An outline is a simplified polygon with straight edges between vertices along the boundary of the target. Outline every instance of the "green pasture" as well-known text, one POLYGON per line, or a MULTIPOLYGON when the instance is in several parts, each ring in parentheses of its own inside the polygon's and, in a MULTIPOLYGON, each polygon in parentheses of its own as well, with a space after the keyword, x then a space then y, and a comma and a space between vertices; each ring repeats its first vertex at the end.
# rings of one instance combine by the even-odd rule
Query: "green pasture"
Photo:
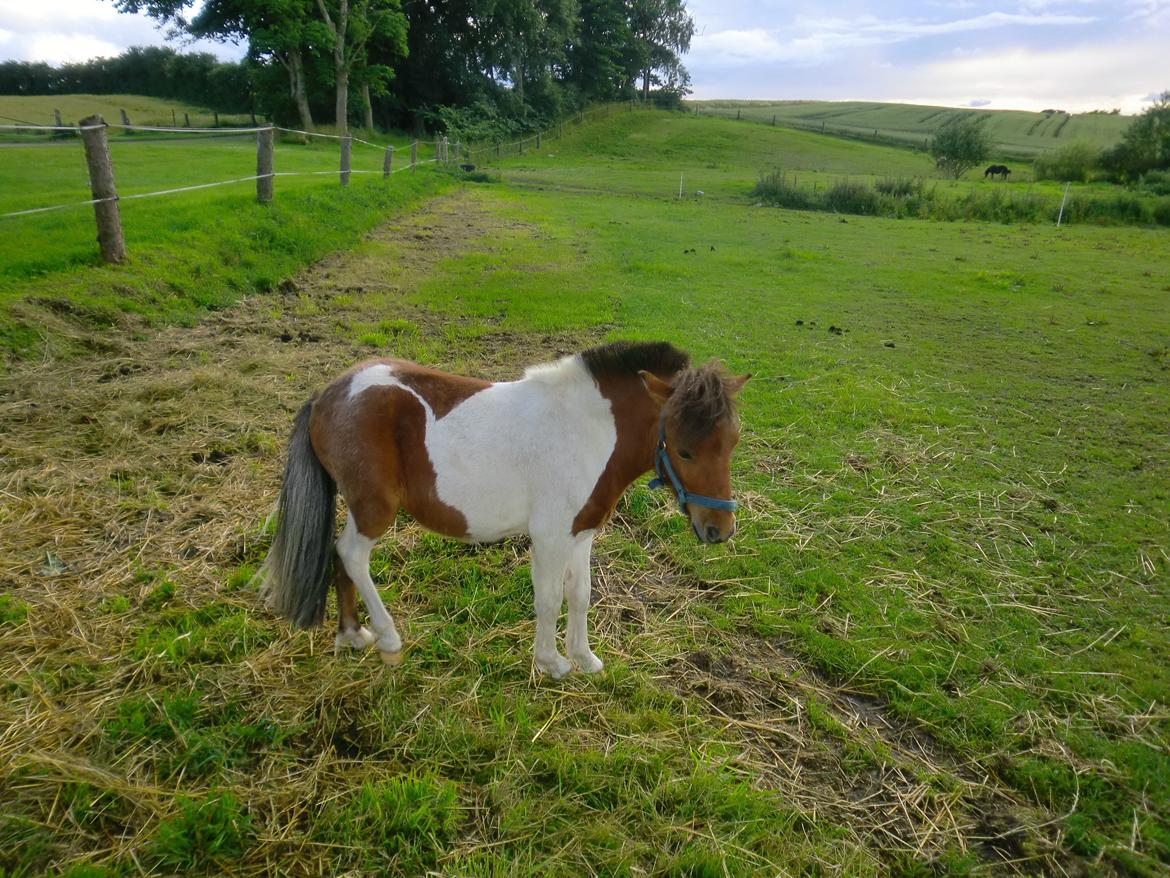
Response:
POLYGON ((863 139, 876 137, 877 141, 891 141, 924 149, 924 144, 942 125, 956 119, 974 116, 981 119, 1002 157, 1026 158, 1078 140, 1103 149, 1117 143, 1132 118, 1107 112, 1069 114, 1054 107, 1052 112, 970 109, 854 101, 749 101, 715 100, 688 102, 688 107, 697 108, 700 113, 748 120, 770 124, 775 116, 776 124, 863 139))
MULTIPOLYGON (((243 187, 123 204, 132 263, 111 269, 93 264, 86 211, 2 221, 0 287, 9 355, 1 450, 11 472, 0 513, 6 592, 0 599, 0 655, 6 663, 0 732, 0 875, 335 872, 394 875, 1163 875, 1170 866, 1170 312, 1166 230, 897 220, 755 207, 746 194, 761 170, 778 165, 806 175, 911 176, 929 160, 915 152, 701 116, 617 111, 519 158, 479 157, 490 182, 461 185, 441 171, 358 180, 345 192, 330 179, 305 178, 262 209, 243 187), (530 674, 531 592, 523 543, 468 548, 402 526, 375 556, 375 576, 408 641, 402 668, 332 653, 332 632, 292 633, 259 608, 247 582, 259 559, 291 411, 341 363, 376 354, 408 355, 445 368, 513 376, 532 358, 614 338, 664 339, 753 375, 741 397, 742 439, 733 470, 741 530, 731 546, 699 547, 668 498, 635 486, 596 548, 595 650, 608 666, 599 676, 553 683, 530 674), (144 332, 222 309, 191 341, 144 332), (281 293, 281 282, 329 251, 337 252, 281 293), (92 570, 81 548, 108 553, 110 569, 92 570), (34 540, 47 516, 59 530, 34 540), (220 534, 216 516, 241 522, 220 534)), ((119 144, 127 187, 248 172, 249 144, 196 147, 119 144)), ((55 197, 69 147, 44 147, 16 173, 0 149, 4 205, 39 201, 30 174, 55 197)), ((329 163, 329 150, 280 145, 277 169, 329 163)))
MULTIPOLYGON (((944 178, 927 152, 898 146, 871 144, 786 128, 756 127, 709 115, 655 114, 654 124, 645 124, 644 111, 614 108, 605 124, 566 129, 564 140, 547 137, 538 151, 530 142, 521 156, 515 146, 498 157, 491 144, 472 151, 473 161, 501 170, 507 179, 533 186, 557 187, 584 192, 622 192, 678 198, 681 186, 683 199, 727 199, 741 204, 762 176, 778 170, 791 185, 812 197, 844 182, 871 188, 882 181, 919 181, 947 218, 983 216, 1018 222, 1021 217, 1055 222, 1064 192, 1063 183, 1032 180, 1030 164, 1014 163, 1010 183, 984 179, 980 167, 958 181, 944 178)), ((1065 219, 1074 222, 1081 216, 1095 216, 1098 222, 1125 223, 1144 213, 1170 219, 1170 201, 1132 193, 1106 183, 1071 184, 1065 219)))

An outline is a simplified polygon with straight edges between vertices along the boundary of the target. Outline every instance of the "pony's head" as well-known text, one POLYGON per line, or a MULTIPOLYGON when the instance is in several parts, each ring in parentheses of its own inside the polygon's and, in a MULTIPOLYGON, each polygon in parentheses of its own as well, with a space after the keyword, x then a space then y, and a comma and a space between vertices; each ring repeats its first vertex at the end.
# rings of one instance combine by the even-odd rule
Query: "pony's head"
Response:
POLYGON ((733 402, 735 396, 751 376, 732 376, 716 361, 700 367, 681 369, 668 383, 647 370, 639 373, 648 392, 661 409, 658 461, 659 477, 674 488, 700 542, 715 543, 726 541, 734 534, 736 525, 730 485, 730 459, 739 438, 739 425, 733 402))

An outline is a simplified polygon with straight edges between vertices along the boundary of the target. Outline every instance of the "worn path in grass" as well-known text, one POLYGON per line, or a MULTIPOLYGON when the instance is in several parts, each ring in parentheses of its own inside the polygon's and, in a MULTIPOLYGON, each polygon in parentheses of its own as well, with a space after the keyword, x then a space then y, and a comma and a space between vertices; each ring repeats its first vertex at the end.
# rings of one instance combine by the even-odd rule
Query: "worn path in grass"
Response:
MULTIPOLYGON (((490 191, 464 190, 390 224, 350 252, 330 257, 268 296, 250 298, 197 324, 137 339, 111 334, 104 354, 49 364, 18 364, 5 379, 0 452, 5 460, 0 541, 7 594, 0 637, 6 696, 0 714, 3 865, 17 873, 82 861, 119 871, 205 867, 243 874, 266 868, 481 874, 685 873, 780 874, 818 868, 854 875, 933 867, 945 871, 1084 870, 1060 843, 1053 815, 1019 797, 866 694, 829 682, 787 650, 785 641, 718 623, 721 605, 766 592, 754 578, 703 578, 659 543, 673 508, 638 490, 598 545, 594 622, 609 669, 599 678, 554 684, 532 678, 530 592, 522 542, 474 550, 438 540, 403 522, 376 564, 407 632, 409 659, 400 672, 386 672, 375 659, 329 655, 330 632, 292 633, 262 612, 244 583, 259 553, 257 527, 275 494, 282 444, 292 413, 321 380, 377 349, 495 378, 513 377, 521 364, 580 349, 610 327, 517 331, 502 313, 470 307, 463 317, 424 309, 415 300, 470 257, 481 269, 557 249, 541 222, 490 191)), ((764 499, 746 494, 747 515, 764 499)))

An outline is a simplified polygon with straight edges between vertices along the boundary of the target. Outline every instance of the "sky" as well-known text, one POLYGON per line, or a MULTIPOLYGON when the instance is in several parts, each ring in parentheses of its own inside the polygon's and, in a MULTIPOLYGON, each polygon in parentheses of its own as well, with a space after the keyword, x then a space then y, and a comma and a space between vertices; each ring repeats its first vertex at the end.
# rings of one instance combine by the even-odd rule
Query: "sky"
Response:
MULTIPOLYGON (((1170 86, 1170 0, 972 0, 904 2, 897 0, 784 0, 687 0, 697 29, 685 62, 690 71, 695 98, 870 100, 1028 110, 1055 108, 1072 112, 1116 108, 1135 114, 1170 86)), ((118 14, 109 0, 0 0, 0 58, 58 63, 116 54, 130 45, 171 45, 179 49, 211 51, 228 60, 243 57, 243 46, 169 41, 148 17, 118 14)))

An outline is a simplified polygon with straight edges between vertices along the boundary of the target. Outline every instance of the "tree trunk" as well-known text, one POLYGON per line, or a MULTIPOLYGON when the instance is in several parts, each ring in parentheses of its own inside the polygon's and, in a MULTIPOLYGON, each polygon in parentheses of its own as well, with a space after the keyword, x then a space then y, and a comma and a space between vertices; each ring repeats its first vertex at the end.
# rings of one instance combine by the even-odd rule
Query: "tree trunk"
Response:
POLYGON ((522 107, 524 106, 524 71, 523 62, 518 58, 516 62, 516 70, 515 85, 518 97, 522 107))
POLYGON ((363 83, 361 91, 363 104, 363 125, 365 129, 370 130, 374 129, 374 123, 369 83, 363 83))
POLYGON ((336 122, 339 135, 343 137, 348 135, 348 72, 342 63, 337 66, 336 107, 336 122))
POLYGON ((299 48, 290 51, 287 67, 290 79, 290 92, 295 102, 303 131, 314 131, 314 126, 309 105, 307 99, 302 56, 299 48))
POLYGON ((648 101, 650 88, 650 67, 643 70, 643 78, 642 99, 644 103, 648 101))

